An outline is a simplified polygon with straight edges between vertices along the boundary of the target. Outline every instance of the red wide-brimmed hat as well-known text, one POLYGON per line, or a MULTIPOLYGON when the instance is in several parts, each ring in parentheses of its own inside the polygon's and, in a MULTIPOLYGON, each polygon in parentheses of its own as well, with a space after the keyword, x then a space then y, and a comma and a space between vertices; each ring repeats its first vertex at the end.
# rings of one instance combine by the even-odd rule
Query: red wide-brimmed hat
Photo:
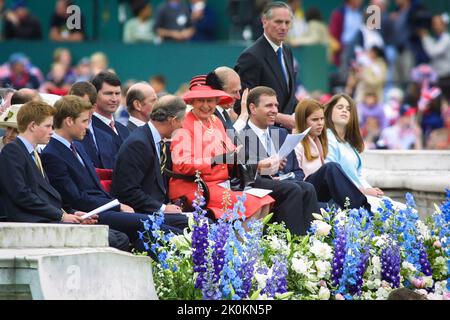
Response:
POLYGON ((219 98, 219 105, 227 105, 233 103, 233 99, 230 95, 225 92, 221 90, 217 90, 213 89, 209 86, 206 85, 206 75, 200 75, 192 78, 189 86, 190 90, 183 95, 183 98, 186 103, 189 103, 192 99, 209 98, 219 98))

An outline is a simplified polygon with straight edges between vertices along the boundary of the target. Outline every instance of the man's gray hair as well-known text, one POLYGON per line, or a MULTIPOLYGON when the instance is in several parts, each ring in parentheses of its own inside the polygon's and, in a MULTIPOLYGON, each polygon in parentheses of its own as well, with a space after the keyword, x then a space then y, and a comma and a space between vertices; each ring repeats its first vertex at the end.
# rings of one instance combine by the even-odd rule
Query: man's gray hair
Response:
POLYGON ((150 116, 151 120, 159 122, 163 122, 171 118, 182 118, 186 111, 186 105, 184 101, 180 98, 176 96, 172 95, 167 95, 160 98, 155 104, 152 111, 150 116))
POLYGON ((277 2, 272 2, 266 5, 266 6, 263 11, 262 16, 264 18, 268 20, 271 20, 273 16, 273 9, 282 8, 289 10, 290 13, 293 18, 293 12, 291 8, 287 3, 279 1, 275 1, 277 2))

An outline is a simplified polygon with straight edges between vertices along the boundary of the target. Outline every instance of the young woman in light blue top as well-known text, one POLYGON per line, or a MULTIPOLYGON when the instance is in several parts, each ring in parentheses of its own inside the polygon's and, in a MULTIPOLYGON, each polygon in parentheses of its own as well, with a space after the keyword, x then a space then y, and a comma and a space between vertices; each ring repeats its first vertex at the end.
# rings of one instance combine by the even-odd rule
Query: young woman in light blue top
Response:
POLYGON ((382 196, 383 192, 377 188, 372 188, 368 182, 363 178, 361 173, 362 163, 360 155, 364 149, 364 143, 360 131, 356 106, 352 98, 345 94, 338 94, 333 96, 326 106, 325 111, 325 115, 327 130, 327 135, 329 146, 329 152, 324 162, 336 162, 340 163, 343 169, 351 179, 360 189, 365 194, 376 196, 382 196))
MULTIPOLYGON (((325 119, 327 128, 328 148, 328 153, 324 162, 338 162, 344 171, 359 189, 366 195, 369 202, 374 210, 379 206, 381 198, 385 193, 380 189, 372 186, 364 179, 361 173, 362 163, 360 155, 364 150, 364 143, 360 131, 356 106, 354 100, 346 94, 342 93, 332 97, 325 107, 325 119)), ((400 203, 394 202, 394 207, 403 207, 404 205, 400 203)))

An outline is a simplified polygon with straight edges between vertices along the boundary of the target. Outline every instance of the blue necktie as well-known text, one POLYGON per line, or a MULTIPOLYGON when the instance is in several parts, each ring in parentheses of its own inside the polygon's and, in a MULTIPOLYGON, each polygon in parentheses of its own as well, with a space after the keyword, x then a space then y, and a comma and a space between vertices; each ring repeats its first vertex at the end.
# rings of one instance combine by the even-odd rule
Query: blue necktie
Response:
POLYGON ((288 84, 288 76, 287 71, 283 63, 283 56, 282 47, 279 47, 277 51, 278 60, 280 64, 283 74, 285 78, 286 83, 288 84))

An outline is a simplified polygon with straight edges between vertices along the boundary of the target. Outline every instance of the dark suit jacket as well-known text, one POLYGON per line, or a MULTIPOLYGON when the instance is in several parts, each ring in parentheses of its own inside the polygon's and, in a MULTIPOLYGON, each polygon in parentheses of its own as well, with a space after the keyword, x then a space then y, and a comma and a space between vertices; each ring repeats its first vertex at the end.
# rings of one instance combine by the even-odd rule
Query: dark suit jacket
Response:
POLYGON ((60 195, 41 174, 33 159, 20 139, 16 139, 15 141, 5 146, 0 154, 0 198, 7 215, 8 221, 19 222, 59 222, 62 216, 60 195))
POLYGON ((128 121, 127 124, 127 126, 126 126, 128 129, 130 133, 134 131, 138 126, 132 122, 130 121, 128 121))
POLYGON ((127 127, 116 121, 115 122, 115 127, 118 133, 118 135, 107 125, 97 117, 94 114, 92 117, 92 123, 93 127, 102 130, 110 135, 113 139, 113 141, 116 146, 116 147, 118 151, 120 147, 124 140, 128 137, 130 133, 127 127))
POLYGON ((279 104, 279 111, 285 114, 290 114, 294 113, 297 100, 295 96, 296 86, 296 73, 294 69, 292 52, 286 44, 283 44, 283 53, 286 67, 289 77, 289 87, 288 87, 283 74, 282 68, 279 63, 277 55, 267 40, 263 35, 251 46, 244 51, 239 57, 235 69, 241 79, 242 88, 253 88, 257 86, 266 86, 275 90, 279 104))
MULTIPOLYGON (((254 164, 264 159, 269 157, 264 146, 257 136, 255 132, 247 125, 244 130, 245 138, 245 153, 246 163, 254 164)), ((305 176, 303 170, 299 166, 295 153, 293 150, 287 157, 287 163, 281 173, 286 173, 293 172, 295 175, 295 180, 299 182, 303 180, 305 176)), ((286 129, 272 126, 269 128, 271 137, 275 147, 277 153, 283 144, 287 137, 288 133, 286 129)))
POLYGON ((151 131, 148 125, 144 125, 135 129, 121 147, 118 154, 115 168, 113 174, 113 180, 110 192, 122 202, 130 206, 136 211, 146 213, 152 213, 157 211, 167 200, 165 183, 160 171, 160 164, 157 151, 151 131))
MULTIPOLYGON (((53 137, 45 148, 41 156, 43 165, 51 183, 58 191, 62 197, 64 207, 73 207, 79 210, 88 212, 115 199, 104 191, 93 166, 81 143, 74 142, 78 153, 83 160, 85 166, 82 165, 78 159, 72 152, 72 151, 53 137)), ((116 210, 120 210, 117 206, 116 210)))
POLYGON ((93 163, 94 167, 98 168, 107 169, 113 169, 114 167, 116 156, 118 150, 114 142, 112 137, 107 133, 95 127, 93 127, 95 138, 95 143, 91 131, 87 129, 86 135, 81 142, 83 145, 84 149, 93 163))

